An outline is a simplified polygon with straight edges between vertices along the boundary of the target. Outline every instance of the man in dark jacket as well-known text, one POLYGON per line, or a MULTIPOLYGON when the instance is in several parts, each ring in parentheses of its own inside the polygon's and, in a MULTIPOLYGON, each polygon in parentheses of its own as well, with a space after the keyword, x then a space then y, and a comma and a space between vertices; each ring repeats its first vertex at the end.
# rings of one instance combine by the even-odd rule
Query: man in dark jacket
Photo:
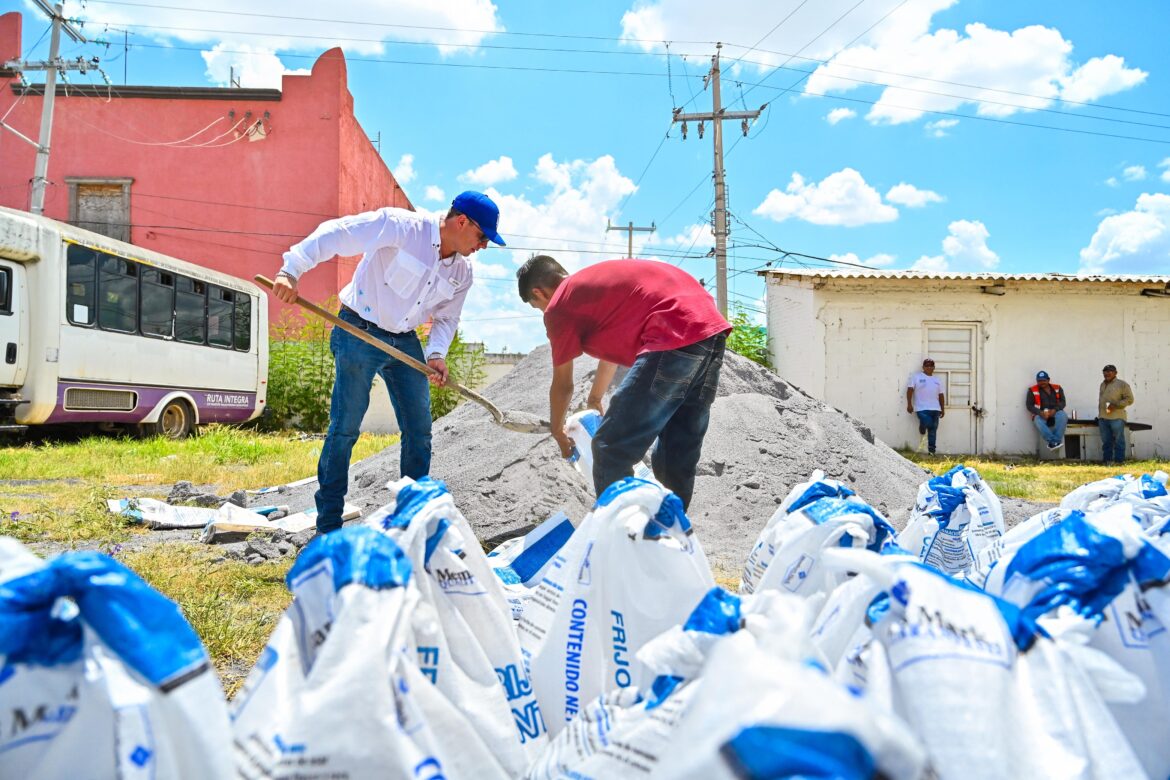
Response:
POLYGON ((1027 409, 1032 415, 1033 423, 1046 442, 1049 450, 1057 450, 1063 447, 1067 418, 1065 411, 1066 400, 1063 390, 1059 384, 1051 383, 1047 371, 1039 371, 1036 376, 1036 384, 1029 388, 1026 398, 1027 409))

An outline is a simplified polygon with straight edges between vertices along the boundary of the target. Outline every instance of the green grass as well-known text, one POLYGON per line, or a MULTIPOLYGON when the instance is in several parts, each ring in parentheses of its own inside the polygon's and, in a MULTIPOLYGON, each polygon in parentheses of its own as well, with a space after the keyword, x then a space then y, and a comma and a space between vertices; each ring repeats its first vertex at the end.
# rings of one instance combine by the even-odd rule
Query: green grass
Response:
POLYGON ((180 605, 185 616, 199 635, 213 660, 228 697, 234 695, 292 598, 283 581, 292 560, 255 565, 223 559, 215 548, 193 544, 167 544, 120 556, 124 562, 154 587, 180 605))
MULTIPOLYGON (((40 443, 0 448, 0 534, 31 543, 51 543, 55 548, 82 545, 111 552, 160 591, 177 602, 206 645, 229 695, 234 693, 291 599, 283 581, 292 560, 254 566, 224 558, 217 547, 166 541, 141 550, 127 541, 145 541, 152 532, 108 511, 106 499, 151 496, 164 498, 176 481, 187 480, 223 496, 235 490, 283 484, 315 473, 322 441, 285 434, 268 434, 211 425, 199 436, 178 442, 159 438, 143 440, 96 436, 69 443, 40 443)), ((396 442, 397 437, 364 434, 353 451, 355 462, 396 442)))
POLYGON ((935 474, 941 474, 960 462, 977 470, 999 496, 1050 502, 1057 502, 1065 495, 1081 485, 1123 473, 1138 475, 1159 470, 1170 472, 1170 461, 1147 460, 1127 462, 1121 467, 1070 461, 1042 461, 1031 459, 1012 461, 981 457, 929 456, 903 450, 902 455, 935 474))

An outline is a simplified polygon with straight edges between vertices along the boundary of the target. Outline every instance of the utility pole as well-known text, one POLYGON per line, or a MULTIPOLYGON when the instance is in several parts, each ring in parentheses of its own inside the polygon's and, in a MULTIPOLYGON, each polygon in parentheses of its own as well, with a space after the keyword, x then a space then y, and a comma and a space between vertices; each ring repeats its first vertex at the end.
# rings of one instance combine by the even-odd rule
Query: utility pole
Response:
POLYGON ((83 73, 98 66, 96 59, 88 61, 80 57, 75 60, 64 61, 58 55, 62 29, 74 42, 87 43, 86 39, 63 14, 63 8, 60 2, 51 7, 45 0, 34 0, 35 4, 52 19, 52 29, 49 56, 48 60, 33 62, 14 60, 4 63, 5 68, 22 72, 28 70, 43 70, 46 74, 39 139, 36 143, 6 124, 2 126, 37 148, 30 200, 30 212, 39 215, 43 213, 53 116, 57 71, 78 70, 83 73))
POLYGON ((647 232, 652 233, 656 231, 656 227, 654 223, 648 227, 635 227, 632 221, 629 222, 627 227, 617 226, 613 226, 607 218, 607 227, 606 232, 615 231, 624 231, 628 233, 628 252, 627 257, 633 259, 633 236, 634 232, 647 232))
POLYGON ((695 113, 683 114, 679 108, 673 110, 673 122, 682 122, 682 134, 685 141, 687 134, 687 121, 698 121, 699 138, 703 138, 705 121, 713 122, 715 208, 713 216, 713 230, 716 242, 715 253, 716 262, 717 304, 721 314, 727 316, 727 270, 726 247, 728 232, 727 222, 726 191, 723 161, 722 121, 739 119, 744 136, 748 135, 749 121, 759 117, 764 105, 759 110, 730 112, 723 109, 721 102, 720 77, 720 57, 721 43, 716 43, 717 52, 712 58, 712 68, 704 81, 712 86, 713 107, 711 113, 695 113))

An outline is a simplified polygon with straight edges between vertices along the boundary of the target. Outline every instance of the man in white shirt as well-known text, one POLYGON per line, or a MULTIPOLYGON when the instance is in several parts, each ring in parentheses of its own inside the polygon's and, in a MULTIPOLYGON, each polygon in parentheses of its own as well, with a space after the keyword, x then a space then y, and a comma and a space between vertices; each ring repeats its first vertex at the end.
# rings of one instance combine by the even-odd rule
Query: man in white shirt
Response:
MULTIPOLYGON (((445 356, 455 334, 466 295, 474 279, 469 257, 490 242, 505 245, 497 232, 499 209, 487 195, 469 191, 458 195, 444 218, 390 207, 324 222, 305 239, 284 252, 283 264, 276 277, 273 292, 282 302, 293 303, 297 297, 297 280, 313 267, 335 256, 362 255, 350 283, 340 291, 340 318, 420 361, 425 360, 415 328, 432 320, 425 361, 436 373, 429 379, 440 387, 449 379, 445 356)), ((366 411, 374 374, 383 376, 401 431, 400 474, 416 479, 429 474, 431 455, 431 420, 429 387, 423 374, 339 328, 333 328, 330 344, 336 370, 330 410, 330 424, 318 463, 317 531, 323 533, 339 529, 348 483, 349 460, 366 411)))
POLYGON ((919 422, 919 433, 928 437, 928 450, 931 455, 936 453, 936 437, 939 421, 945 414, 945 400, 941 378, 933 376, 936 363, 930 358, 926 358, 923 362, 921 371, 911 375, 906 389, 907 411, 917 415, 919 422))

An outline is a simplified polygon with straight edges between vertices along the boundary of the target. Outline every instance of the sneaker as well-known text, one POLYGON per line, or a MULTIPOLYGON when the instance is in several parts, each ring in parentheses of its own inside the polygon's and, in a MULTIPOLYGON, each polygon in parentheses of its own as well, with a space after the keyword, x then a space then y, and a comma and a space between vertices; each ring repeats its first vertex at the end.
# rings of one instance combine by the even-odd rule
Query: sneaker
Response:
POLYGON ((1048 449, 1051 451, 1055 451, 1060 449, 1064 446, 1064 442, 1056 442, 1058 443, 1048 445, 1048 449))
POLYGON ((930 455, 935 455, 935 449, 929 449, 929 451, 928 451, 930 455))

